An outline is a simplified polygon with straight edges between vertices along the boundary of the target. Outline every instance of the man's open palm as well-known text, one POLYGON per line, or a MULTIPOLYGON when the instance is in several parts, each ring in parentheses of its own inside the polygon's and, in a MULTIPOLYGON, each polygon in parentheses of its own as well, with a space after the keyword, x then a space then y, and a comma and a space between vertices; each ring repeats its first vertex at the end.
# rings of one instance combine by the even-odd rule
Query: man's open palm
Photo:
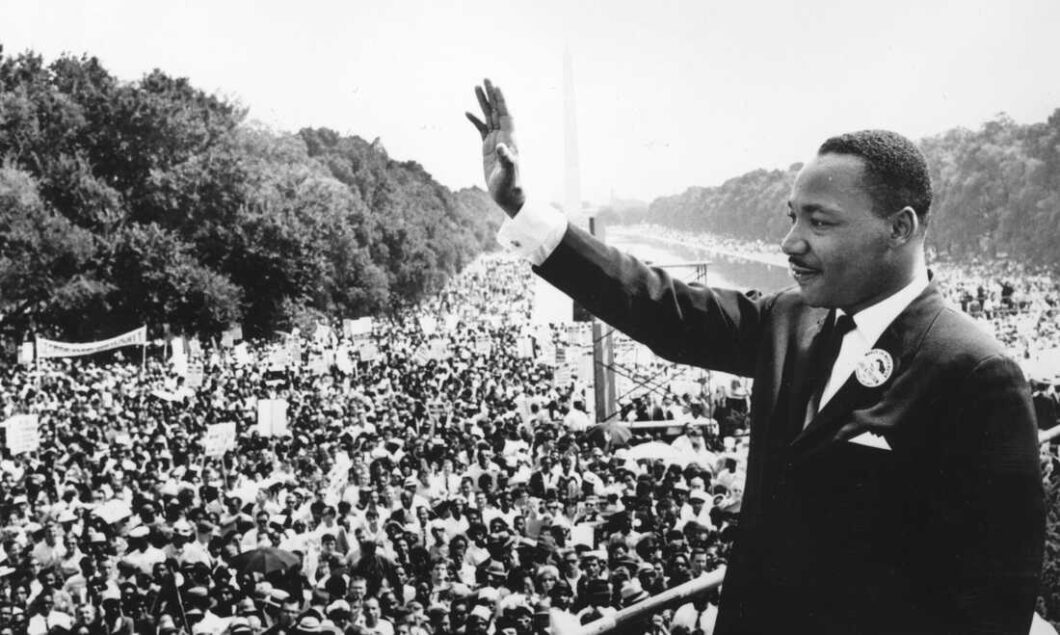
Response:
POLYGON ((483 143, 483 169, 488 190, 494 200, 510 217, 514 217, 525 201, 519 178, 517 150, 514 139, 514 127, 501 90, 486 79, 483 87, 475 86, 475 93, 483 113, 483 121, 470 113, 466 113, 467 117, 480 133, 483 143))

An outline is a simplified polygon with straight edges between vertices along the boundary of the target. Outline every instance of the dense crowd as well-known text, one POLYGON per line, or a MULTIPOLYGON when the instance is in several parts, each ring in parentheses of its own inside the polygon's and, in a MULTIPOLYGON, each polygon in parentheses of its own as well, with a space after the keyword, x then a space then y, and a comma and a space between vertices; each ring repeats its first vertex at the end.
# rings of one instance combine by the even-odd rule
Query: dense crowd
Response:
MULTIPOLYGON (((528 267, 501 256, 486 256, 472 265, 431 302, 358 330, 329 324, 262 342, 186 344, 179 338, 151 350, 144 365, 136 348, 98 356, 0 368, 1 419, 32 412, 39 416, 41 445, 34 451, 0 455, 0 633, 303 633, 519 635, 565 630, 607 615, 724 565, 738 521, 746 455, 747 385, 724 376, 643 380, 622 393, 620 419, 676 421, 673 425, 593 426, 587 370, 574 361, 590 342, 582 328, 533 324, 528 267), (207 456, 209 427, 234 423, 234 448, 207 456), (285 402, 283 425, 262 425, 259 402, 285 402), (190 379, 201 361, 201 380, 190 379)), ((714 592, 644 619, 637 632, 680 635, 712 632, 718 594, 714 592)), ((979 309, 986 320, 1006 319, 998 307, 1010 296, 1014 310, 1052 312, 1056 285, 1033 276, 979 309)), ((990 298, 993 277, 958 279, 942 277, 954 298, 981 286, 990 298)), ((1027 346, 1045 346, 1035 335, 1027 346)))
MULTIPOLYGON (((532 324, 527 267, 501 257, 486 257, 468 269, 433 301, 392 320, 376 320, 368 333, 344 333, 339 323, 267 342, 187 345, 178 339, 150 351, 142 366, 138 349, 0 369, 1 418, 36 413, 42 443, 35 451, 1 455, 0 633, 501 633, 521 635, 590 621, 718 567, 726 558, 742 492, 746 395, 741 385, 726 392, 708 382, 683 382, 681 394, 659 381, 622 398, 623 419, 689 419, 672 434, 658 425, 629 435, 623 427, 592 428, 584 369, 565 361, 583 338, 570 328, 532 324), (222 456, 206 456, 207 429, 230 421, 236 425, 235 447, 222 456), (286 419, 280 429, 261 426, 257 404, 266 400, 286 401, 286 419), (202 363, 201 386, 189 381, 198 360, 202 363)), ((717 597, 706 597, 661 615, 645 627, 660 632, 710 632, 717 597)))

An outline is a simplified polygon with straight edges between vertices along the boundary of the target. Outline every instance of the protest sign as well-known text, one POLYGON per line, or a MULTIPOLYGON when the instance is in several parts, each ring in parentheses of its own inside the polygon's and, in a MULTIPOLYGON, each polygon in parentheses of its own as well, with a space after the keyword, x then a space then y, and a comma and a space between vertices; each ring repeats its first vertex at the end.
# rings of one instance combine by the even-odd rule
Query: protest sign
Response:
POLYGON ((563 365, 556 370, 554 377, 554 385, 557 387, 566 387, 570 385, 573 380, 571 368, 567 365, 563 365))
POLYGON ((39 431, 39 416, 35 414, 24 414, 14 416, 5 421, 3 425, 6 431, 6 438, 5 445, 13 455, 34 451, 40 447, 41 439, 39 431))
POLYGON ((240 325, 236 325, 223 332, 221 336, 221 346, 225 348, 232 348, 236 342, 243 339, 242 329, 240 325))
POLYGON ((287 411, 288 405, 285 399, 263 399, 258 401, 258 433, 264 437, 281 436, 288 433, 287 411))
POLYGON ((552 367, 556 366, 557 349, 550 341, 545 341, 539 344, 537 362, 552 367))
POLYGON ((520 359, 528 359, 533 357, 533 343, 531 337, 520 337, 516 343, 516 356, 520 359))
POLYGON ((222 457, 227 451, 236 449, 236 427, 234 422, 228 422, 208 425, 203 440, 204 452, 206 456, 211 458, 222 457))
POLYGON ((327 373, 329 367, 323 355, 319 354, 311 354, 307 364, 307 368, 310 373, 316 375, 323 375, 327 373))
POLYGON ((438 361, 448 359, 451 357, 451 352, 446 343, 443 339, 437 338, 430 341, 427 354, 429 359, 438 360, 438 361))
POLYGON ((346 337, 353 338, 370 335, 373 328, 373 318, 369 317, 364 317, 356 319, 343 319, 343 332, 346 337))
POLYGON ((316 327, 313 334, 313 341, 319 344, 326 344, 330 343, 333 337, 332 329, 327 324, 321 323, 317 323, 316 327))
POLYGON ((297 334, 299 330, 295 329, 291 336, 287 339, 286 346, 289 357, 289 366, 293 371, 297 372, 300 368, 302 360, 302 351, 300 339, 297 334))
POLYGON ((197 389, 203 385, 204 381, 204 364, 200 361, 187 362, 187 373, 185 377, 185 385, 189 388, 197 389))
POLYGON ((359 350, 359 354, 361 361, 369 362, 374 361, 379 357, 379 352, 378 347, 373 343, 367 342, 361 346, 359 350))
POLYGON ((25 342, 20 345, 18 352, 18 363, 22 365, 28 365, 32 364, 34 357, 34 346, 32 342, 25 342))
POLYGON ((73 343, 63 342, 36 337, 36 349, 38 358, 70 357, 87 355, 132 345, 146 345, 146 326, 106 340, 84 343, 73 343))
POLYGON ((419 316, 418 321, 422 331, 426 335, 433 335, 437 329, 437 319, 433 316, 419 316))
POLYGON ((593 524, 582 523, 574 526, 571 530, 570 539, 571 545, 585 545, 593 549, 595 548, 595 528, 593 524))
POLYGON ((339 371, 345 374, 349 374, 353 372, 354 368, 353 364, 350 358, 350 351, 349 347, 345 345, 341 345, 335 352, 335 365, 339 371))
POLYGON ((443 403, 438 401, 428 403, 427 408, 429 416, 436 421, 441 421, 445 413, 445 407, 443 403))

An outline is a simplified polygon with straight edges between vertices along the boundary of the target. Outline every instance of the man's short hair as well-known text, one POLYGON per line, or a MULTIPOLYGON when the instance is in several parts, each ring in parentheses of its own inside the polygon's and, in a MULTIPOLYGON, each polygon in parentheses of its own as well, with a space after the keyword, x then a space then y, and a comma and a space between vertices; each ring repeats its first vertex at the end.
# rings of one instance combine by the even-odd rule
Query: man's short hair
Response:
POLYGON ((907 206, 912 207, 921 221, 926 222, 933 195, 927 163, 923 154, 912 141, 897 133, 885 130, 862 130, 829 138, 819 148, 818 155, 837 154, 857 156, 864 161, 866 188, 873 199, 875 213, 885 215, 895 212, 907 206))

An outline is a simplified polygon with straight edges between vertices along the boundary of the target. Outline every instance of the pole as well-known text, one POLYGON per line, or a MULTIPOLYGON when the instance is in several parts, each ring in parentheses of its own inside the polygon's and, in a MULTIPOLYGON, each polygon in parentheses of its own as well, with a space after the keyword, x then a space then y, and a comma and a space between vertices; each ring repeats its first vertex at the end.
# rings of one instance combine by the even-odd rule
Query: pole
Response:
MULTIPOLYGON (((596 421, 600 423, 608 421, 617 412, 614 367, 613 329, 598 319, 593 317, 592 324, 594 389, 596 421)), ((589 222, 590 233, 603 240, 603 227, 597 225, 595 217, 590 217, 589 222)))

